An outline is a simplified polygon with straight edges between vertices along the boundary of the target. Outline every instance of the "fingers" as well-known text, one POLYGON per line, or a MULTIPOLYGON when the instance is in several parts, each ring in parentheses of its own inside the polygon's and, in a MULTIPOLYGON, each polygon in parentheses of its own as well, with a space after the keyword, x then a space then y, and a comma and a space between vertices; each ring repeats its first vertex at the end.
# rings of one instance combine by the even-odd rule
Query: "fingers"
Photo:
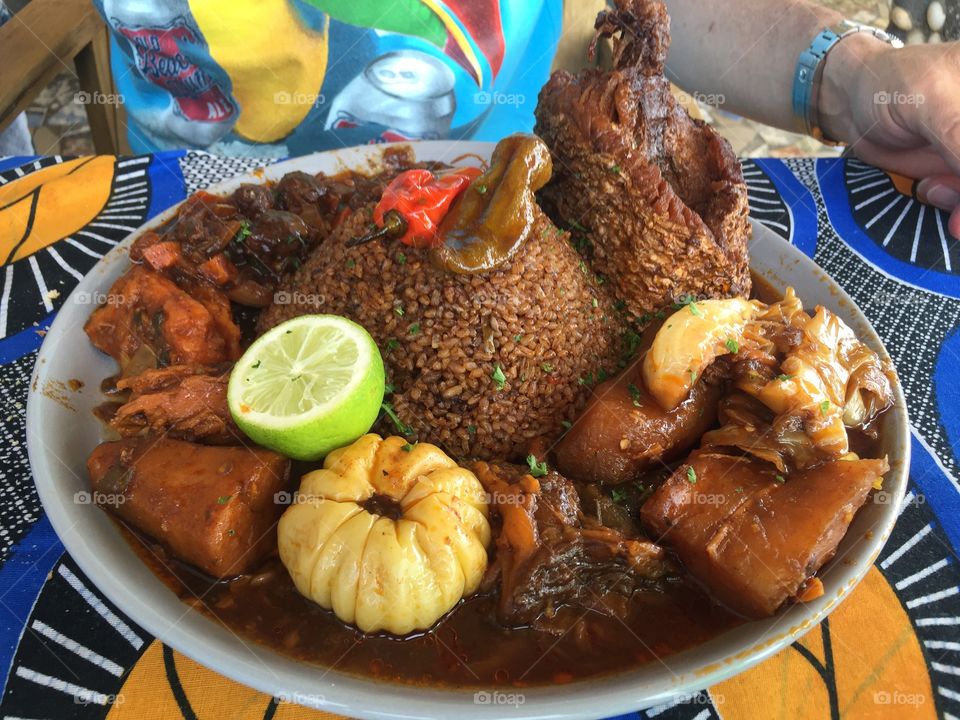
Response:
POLYGON ((960 174, 960 119, 943 122, 938 120, 934 125, 923 123, 924 133, 933 148, 938 151, 954 173, 960 174))
POLYGON ((916 190, 917 198, 923 202, 951 213, 948 226, 951 235, 956 238, 960 238, 960 177, 954 176, 937 176, 924 179, 918 183, 916 190))
POLYGON ((957 207, 951 214, 948 225, 948 229, 951 235, 955 238, 960 238, 960 207, 957 207))
POLYGON ((917 196, 921 201, 947 211, 952 211, 960 205, 960 178, 953 176, 936 176, 923 179, 917 186, 916 191, 917 196))
POLYGON ((855 155, 863 161, 901 175, 912 178, 922 178, 960 174, 954 172, 951 166, 945 161, 940 152, 928 146, 916 149, 889 148, 867 139, 862 139, 850 147, 855 155))

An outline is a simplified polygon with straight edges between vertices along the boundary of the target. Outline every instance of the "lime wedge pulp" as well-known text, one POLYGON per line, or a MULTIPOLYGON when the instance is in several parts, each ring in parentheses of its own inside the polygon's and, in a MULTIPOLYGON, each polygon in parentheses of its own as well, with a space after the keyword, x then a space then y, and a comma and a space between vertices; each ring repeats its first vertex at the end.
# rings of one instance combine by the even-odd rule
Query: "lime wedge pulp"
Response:
POLYGON ((363 327, 343 317, 332 315, 304 315, 285 322, 271 329, 253 343, 232 369, 228 387, 228 403, 231 414, 240 429, 257 443, 298 460, 317 460, 335 449, 349 444, 367 432, 379 414, 385 387, 384 364, 375 342, 363 327))

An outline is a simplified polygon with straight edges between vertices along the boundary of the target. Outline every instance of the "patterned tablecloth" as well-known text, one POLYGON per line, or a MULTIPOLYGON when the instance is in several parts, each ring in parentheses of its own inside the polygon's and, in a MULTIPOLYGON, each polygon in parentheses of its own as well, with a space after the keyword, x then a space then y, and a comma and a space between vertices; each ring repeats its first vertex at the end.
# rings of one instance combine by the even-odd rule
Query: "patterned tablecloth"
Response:
MULTIPOLYGON (((753 216, 809 255, 844 286, 871 319, 890 352, 902 379, 912 422, 912 461, 909 490, 891 539, 864 581, 827 621, 762 665, 683 701, 638 712, 637 718, 895 718, 960 717, 960 490, 957 464, 960 428, 960 244, 948 234, 945 215, 912 199, 912 183, 853 160, 747 160, 744 165, 753 216)), ((60 157, 0 159, 0 255, 3 259, 0 299, 0 391, 4 416, 0 438, 0 718, 253 718, 330 717, 260 694, 213 673, 155 640, 101 595, 66 553, 40 507, 27 458, 24 434, 25 403, 32 367, 45 330, 77 281, 131 230, 194 190, 259 165, 258 161, 226 159, 196 152, 171 152, 151 156, 66 159, 60 157)))

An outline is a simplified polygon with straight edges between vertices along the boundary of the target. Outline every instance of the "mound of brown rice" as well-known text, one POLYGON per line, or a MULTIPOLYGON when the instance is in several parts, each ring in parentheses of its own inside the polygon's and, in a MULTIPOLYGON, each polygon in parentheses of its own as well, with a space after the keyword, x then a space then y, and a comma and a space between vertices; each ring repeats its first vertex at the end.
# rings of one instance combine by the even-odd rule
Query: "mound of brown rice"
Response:
POLYGON ((308 313, 330 313, 346 316, 366 327, 380 348, 394 392, 386 398, 400 424, 385 415, 376 426, 380 432, 399 435, 398 426, 411 426, 410 438, 437 444, 456 457, 515 458, 524 454, 531 438, 556 438, 584 405, 593 384, 615 370, 622 353, 625 328, 605 286, 592 273, 563 233, 540 213, 536 231, 511 262, 489 273, 471 276, 453 274, 431 265, 428 251, 411 248, 394 241, 378 241, 347 249, 344 243, 353 236, 363 234, 371 227, 373 203, 351 214, 278 291, 273 305, 260 316, 261 332, 289 318, 308 313))

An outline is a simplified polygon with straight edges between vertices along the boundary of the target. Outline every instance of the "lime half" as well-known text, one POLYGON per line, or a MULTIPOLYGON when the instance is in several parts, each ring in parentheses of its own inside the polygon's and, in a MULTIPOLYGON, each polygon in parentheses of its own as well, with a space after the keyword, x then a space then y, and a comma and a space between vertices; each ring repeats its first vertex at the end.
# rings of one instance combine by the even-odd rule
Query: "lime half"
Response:
POLYGON ((241 430, 257 443, 298 460, 317 460, 337 448, 350 444, 368 431, 378 416, 384 395, 385 378, 383 361, 374 340, 363 327, 343 317, 332 315, 304 315, 280 324, 257 339, 233 367, 228 386, 228 405, 233 418, 241 430))

